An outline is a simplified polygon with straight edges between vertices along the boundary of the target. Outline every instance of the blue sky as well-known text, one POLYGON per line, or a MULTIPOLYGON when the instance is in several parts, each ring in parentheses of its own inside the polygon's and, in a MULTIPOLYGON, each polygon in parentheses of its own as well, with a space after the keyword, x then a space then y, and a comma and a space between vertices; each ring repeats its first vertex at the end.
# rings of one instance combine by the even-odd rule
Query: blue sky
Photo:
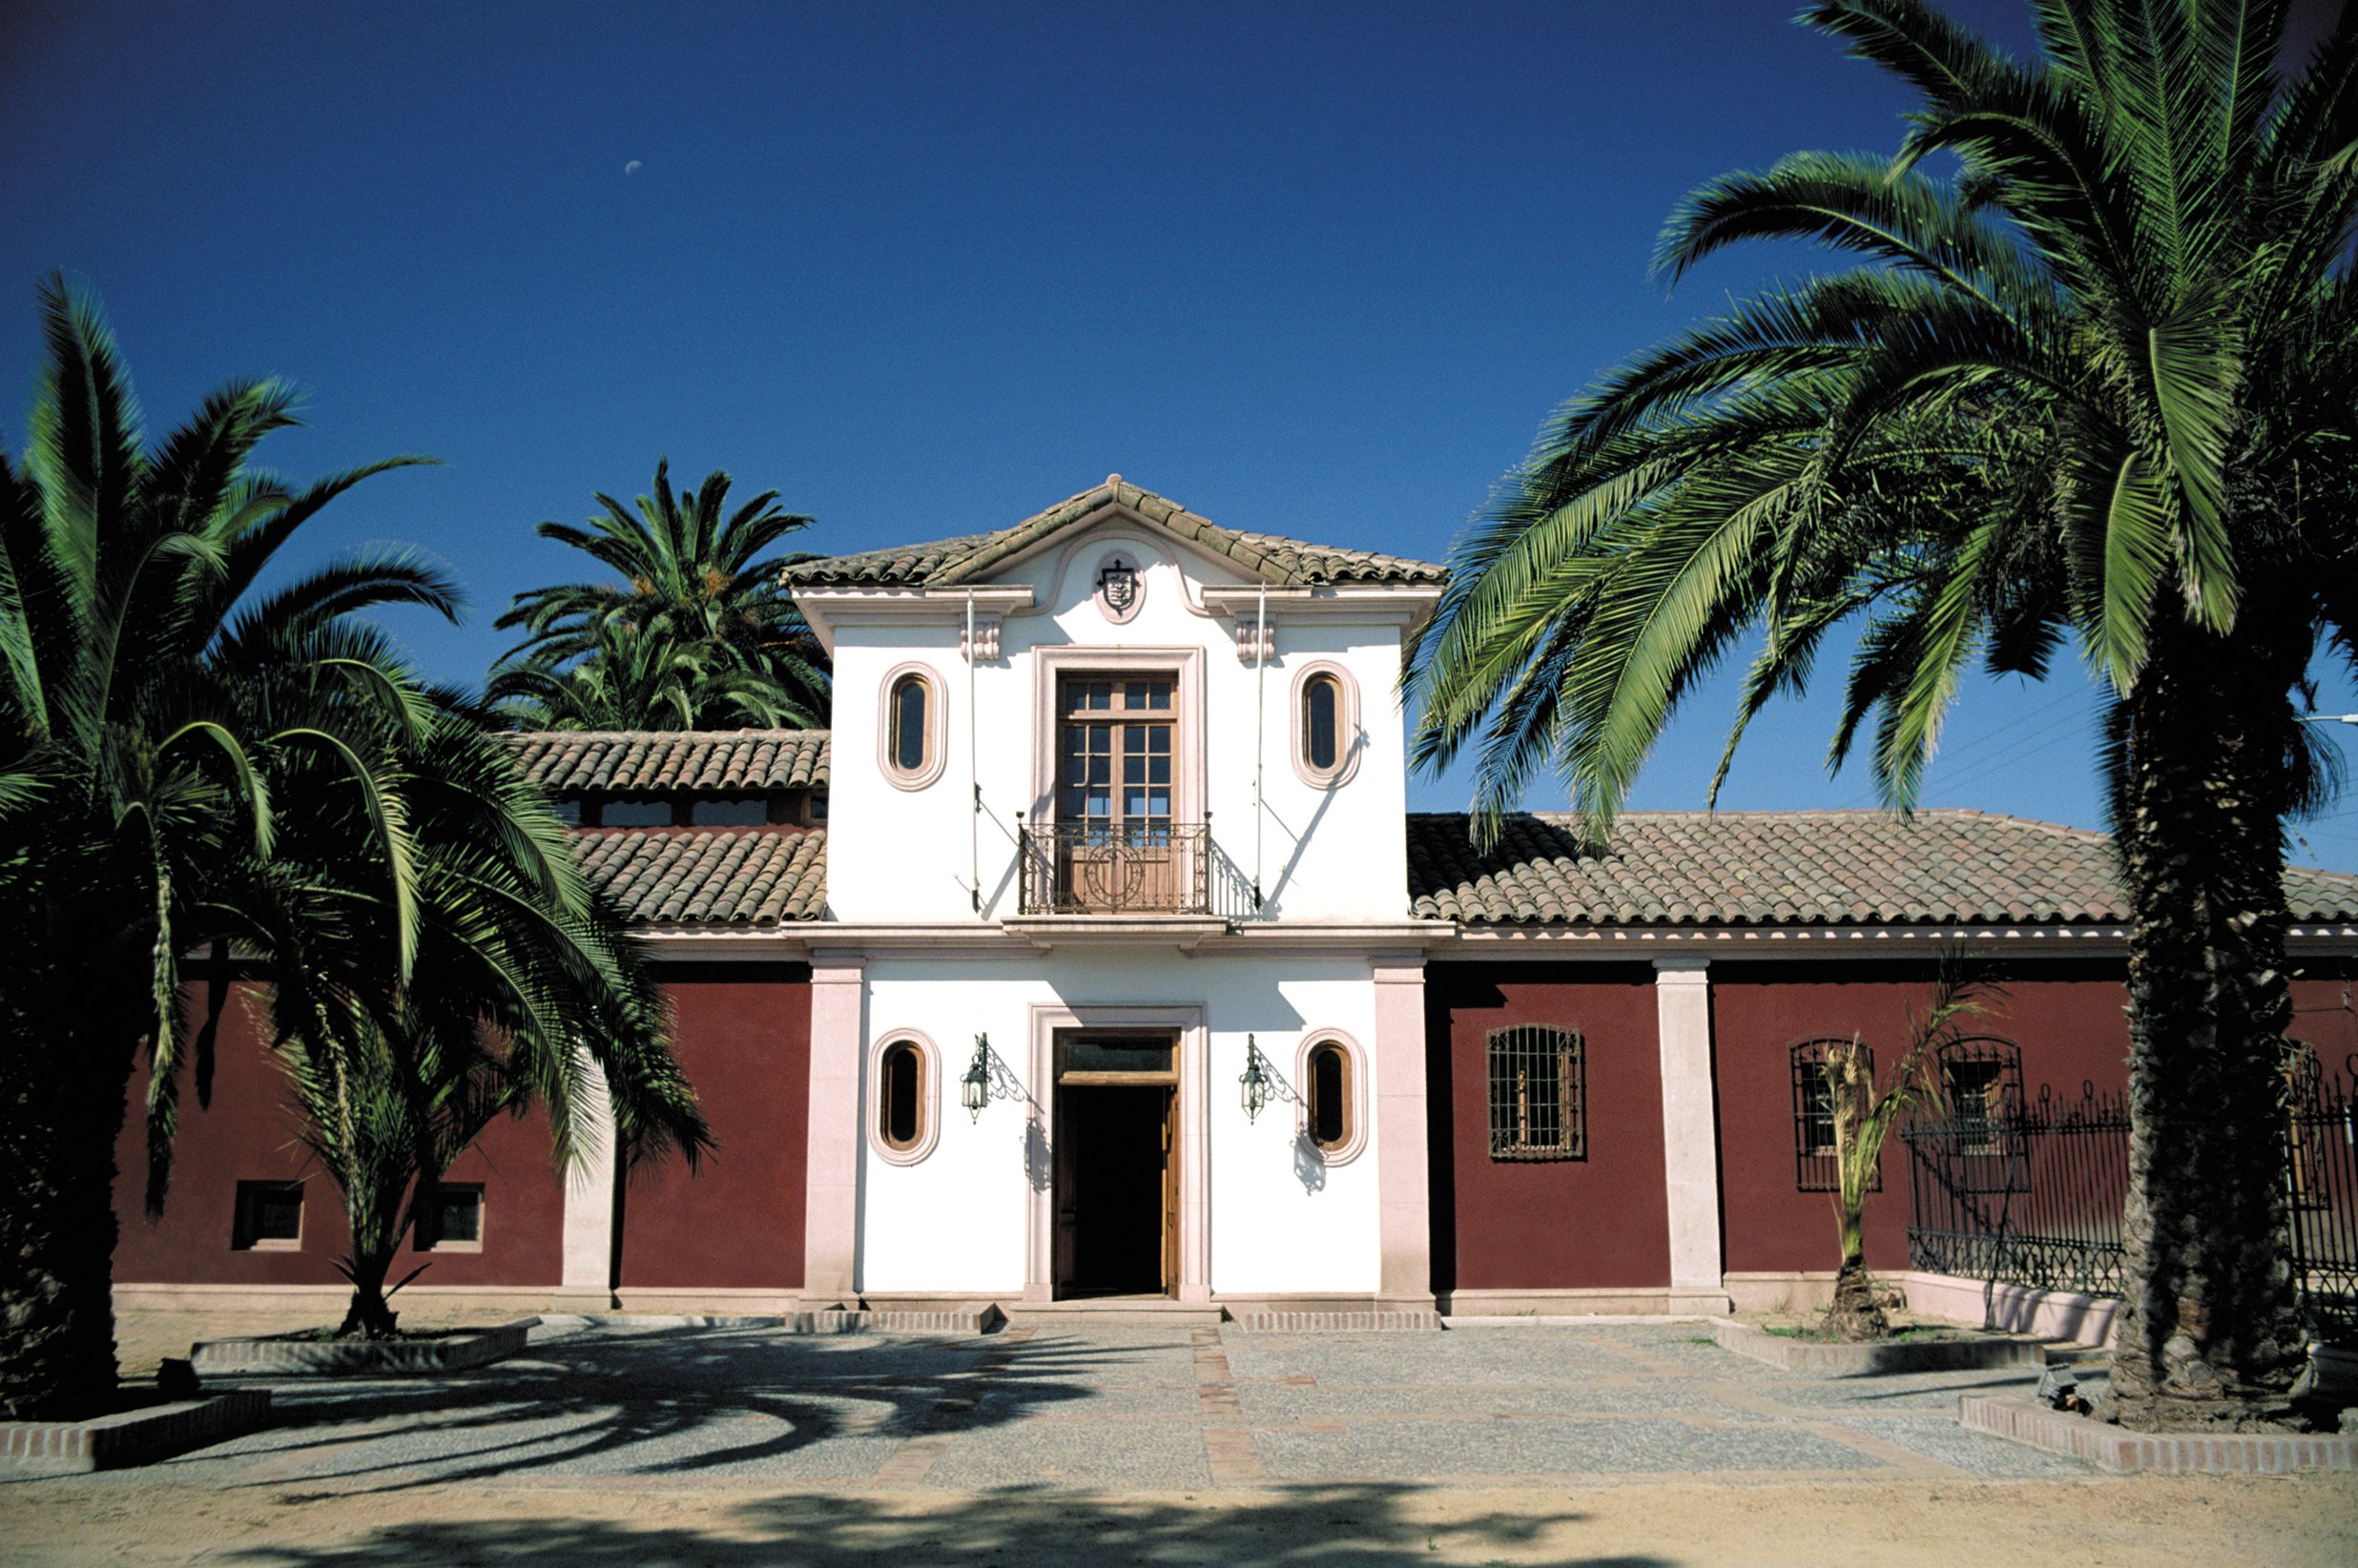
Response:
MULTIPOLYGON (((637 495, 662 452, 691 480, 715 466, 817 518, 807 547, 833 552, 1001 526, 1117 471, 1225 524, 1438 558, 1552 407, 1605 366, 1770 276, 1810 266, 1802 250, 1737 252, 1666 295, 1645 275, 1652 240, 1676 198, 1705 177, 1806 147, 1890 149, 1907 99, 1874 71, 1792 25, 1785 0, 1656 0, 1650 4, 717 7, 16 4, 0 53, 0 431, 13 449, 36 359, 34 282, 63 265, 101 292, 158 425, 231 374, 281 374, 307 387, 309 428, 276 439, 266 460, 297 477, 398 451, 432 453, 444 466, 376 479, 316 524, 315 550, 405 540, 447 561, 474 600, 463 628, 410 616, 394 629, 430 672, 473 682, 507 642, 488 623, 519 588, 579 574, 572 553, 533 539, 532 523, 585 516, 594 491, 637 495)), ((1930 779, 1929 801, 2097 825, 2087 682, 2073 671, 2042 687, 1983 682, 1968 691, 1930 779)), ((1722 805, 1796 807, 1870 803, 1864 773, 1824 774, 1832 688, 1755 726, 1722 805)), ((1636 806, 1699 806, 1733 698, 1731 672, 1689 706, 1639 785, 1636 806)), ((2358 871, 2358 813, 2308 826, 2296 857, 2358 871)), ((2020 48, 2029 34, 2017 0, 1953 0, 1953 12, 2020 48)), ((1462 777, 1415 782, 1417 807, 1461 805, 1462 777)), ((2338 678, 2327 706, 2358 708, 2338 678)))

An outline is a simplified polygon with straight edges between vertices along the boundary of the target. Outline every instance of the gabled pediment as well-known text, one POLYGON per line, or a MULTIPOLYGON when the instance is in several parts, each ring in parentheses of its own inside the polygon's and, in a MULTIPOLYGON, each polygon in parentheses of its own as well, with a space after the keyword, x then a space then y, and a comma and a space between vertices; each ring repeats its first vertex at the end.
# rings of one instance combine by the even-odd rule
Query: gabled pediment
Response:
POLYGON ((1221 526, 1167 499, 1112 474, 1103 483, 1002 530, 796 564, 783 569, 788 585, 935 588, 972 586, 997 580, 1047 547, 1103 524, 1116 523, 1156 533, 1231 565, 1246 580, 1291 588, 1348 583, 1438 585, 1446 570, 1438 565, 1353 548, 1317 545, 1277 535, 1243 532, 1221 526))

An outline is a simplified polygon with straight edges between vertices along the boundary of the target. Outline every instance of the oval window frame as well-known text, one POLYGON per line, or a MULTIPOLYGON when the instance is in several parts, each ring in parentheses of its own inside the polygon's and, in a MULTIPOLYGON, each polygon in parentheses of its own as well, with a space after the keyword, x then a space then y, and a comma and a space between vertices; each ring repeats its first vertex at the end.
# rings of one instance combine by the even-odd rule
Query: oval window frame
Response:
POLYGON ((879 1037, 868 1051, 866 1102, 862 1111, 870 1150, 884 1164, 901 1166, 918 1165, 929 1156, 938 1142, 941 1124, 941 1055, 931 1039, 920 1030, 896 1029, 879 1037), (916 1139, 905 1146, 896 1146, 885 1137, 884 1071, 886 1058, 900 1046, 913 1049, 919 1057, 920 1080, 918 1091, 920 1124, 916 1139))
POLYGON ((1358 687, 1348 669, 1334 659, 1308 662, 1296 672, 1291 684, 1291 744, 1288 752, 1297 777, 1313 789, 1330 790, 1347 784, 1355 774, 1363 750, 1358 687), (1331 768, 1321 769, 1313 765, 1309 758, 1310 737, 1306 708, 1311 683, 1319 678, 1331 679, 1335 687, 1336 760, 1331 768))
POLYGON ((919 662, 908 662, 888 671, 880 684, 878 730, 878 757, 879 770, 889 783, 906 792, 928 788, 941 776, 946 761, 946 714, 942 681, 931 666, 919 662), (895 697, 905 681, 920 681, 925 690, 927 704, 925 733, 926 755, 923 765, 914 770, 902 769, 895 755, 895 697))
POLYGON ((1296 1138, 1315 1150, 1328 1167, 1349 1165, 1364 1151, 1368 1141, 1368 1059, 1356 1041, 1345 1031, 1322 1027, 1305 1034, 1298 1042, 1294 1063, 1296 1138), (1313 1087, 1312 1058, 1322 1048, 1335 1048, 1343 1056, 1345 1137, 1333 1145, 1317 1144, 1311 1123, 1313 1087))

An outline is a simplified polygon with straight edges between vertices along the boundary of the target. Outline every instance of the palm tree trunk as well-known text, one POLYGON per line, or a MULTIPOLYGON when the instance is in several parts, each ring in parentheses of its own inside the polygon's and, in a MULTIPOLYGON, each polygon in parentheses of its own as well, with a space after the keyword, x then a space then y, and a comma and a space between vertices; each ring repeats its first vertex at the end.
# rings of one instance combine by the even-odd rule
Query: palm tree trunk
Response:
POLYGON ((1823 1331, 1848 1342, 1878 1340, 1891 1336, 1890 1319, 1877 1301, 1872 1274, 1864 1260, 1863 1207, 1855 1204, 1837 1204, 1843 1258, 1835 1282, 1832 1299, 1823 1324, 1823 1331))
POLYGON ((76 1418, 111 1409, 117 1386, 112 1305, 112 1256, 117 1235, 114 1201, 115 1142, 124 1122, 127 1078, 136 1042, 92 1015, 86 991, 43 971, 31 977, 57 1006, 16 998, 1 1011, 6 1038, 0 1040, 0 1416, 15 1419, 76 1418))
POLYGON ((2281 823, 2287 805, 2284 760, 2291 726, 2287 671, 2272 668, 2252 638, 2221 638, 2164 625, 2126 708, 2127 735, 2115 809, 2130 911, 2129 1187, 2124 1217, 2126 1278, 2112 1385, 2119 1419, 2137 1429, 2250 1425, 2280 1413, 2301 1352, 2285 1232, 2283 1120, 2277 1068, 2291 1007, 2286 966, 2281 823))
POLYGON ((354 1289, 345 1315, 337 1331, 337 1338, 355 1336, 367 1340, 392 1339, 397 1333, 397 1315, 390 1308, 383 1289, 393 1261, 390 1253, 378 1252, 367 1256, 354 1255, 349 1262, 349 1276, 354 1289))

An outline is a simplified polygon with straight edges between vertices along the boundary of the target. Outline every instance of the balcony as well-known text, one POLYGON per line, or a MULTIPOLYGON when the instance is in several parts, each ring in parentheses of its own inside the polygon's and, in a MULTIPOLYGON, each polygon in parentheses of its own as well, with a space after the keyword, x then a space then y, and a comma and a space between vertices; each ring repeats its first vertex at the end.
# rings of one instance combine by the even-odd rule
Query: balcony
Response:
POLYGON ((1145 820, 1021 825, 1018 836, 1020 871, 1019 916, 1176 916, 1226 918, 1251 911, 1251 889, 1212 841, 1209 824, 1145 820))

